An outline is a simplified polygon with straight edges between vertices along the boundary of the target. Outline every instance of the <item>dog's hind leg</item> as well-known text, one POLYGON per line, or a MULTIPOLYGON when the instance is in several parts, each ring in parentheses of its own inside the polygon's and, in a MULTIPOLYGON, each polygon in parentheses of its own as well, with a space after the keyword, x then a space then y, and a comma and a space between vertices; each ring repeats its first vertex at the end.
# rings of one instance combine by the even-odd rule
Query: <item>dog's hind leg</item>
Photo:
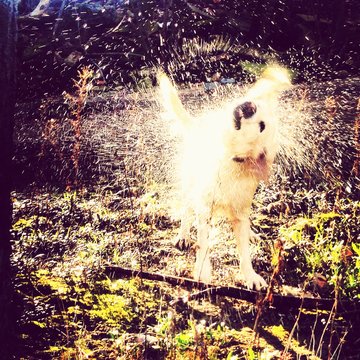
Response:
POLYGON ((194 218, 194 214, 192 209, 190 208, 186 208, 181 217, 181 223, 179 233, 177 238, 175 241, 175 246, 181 250, 185 250, 188 249, 194 245, 194 241, 191 238, 190 233, 191 227, 193 224, 194 218))
POLYGON ((199 215, 197 221, 198 222, 197 229, 198 233, 197 236, 198 240, 197 245, 196 260, 195 265, 194 276, 195 280, 198 280, 207 283, 211 283, 211 274, 210 251, 210 240, 209 238, 211 226, 211 221, 209 216, 205 215, 199 215))
POLYGON ((247 287, 251 288, 255 288, 258 290, 263 287, 266 287, 267 285, 264 279, 259 275, 255 271, 252 266, 250 252, 249 239, 250 241, 250 222, 248 218, 243 218, 241 219, 237 219, 232 221, 233 230, 236 238, 237 247, 239 252, 240 260, 240 268, 239 281, 244 283, 247 287))

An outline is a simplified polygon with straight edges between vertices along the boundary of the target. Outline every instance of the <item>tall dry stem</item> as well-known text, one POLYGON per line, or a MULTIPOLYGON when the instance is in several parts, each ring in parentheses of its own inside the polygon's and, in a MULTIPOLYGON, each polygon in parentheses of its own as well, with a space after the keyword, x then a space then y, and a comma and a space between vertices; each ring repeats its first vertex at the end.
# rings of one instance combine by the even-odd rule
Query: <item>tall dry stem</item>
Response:
POLYGON ((93 70, 88 67, 83 67, 78 73, 78 80, 73 79, 74 83, 75 91, 73 95, 65 92, 65 99, 71 110, 72 117, 70 120, 74 136, 71 158, 73 167, 73 177, 69 174, 67 182, 67 189, 69 190, 74 187, 77 188, 79 185, 79 163, 82 135, 82 127, 83 111, 90 92, 92 88, 93 70))

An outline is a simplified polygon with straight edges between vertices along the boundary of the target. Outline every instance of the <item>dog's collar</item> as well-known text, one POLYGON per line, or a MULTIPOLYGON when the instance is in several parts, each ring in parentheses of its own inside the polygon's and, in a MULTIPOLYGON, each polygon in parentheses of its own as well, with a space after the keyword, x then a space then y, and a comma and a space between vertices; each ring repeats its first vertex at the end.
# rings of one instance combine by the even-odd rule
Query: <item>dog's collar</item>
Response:
POLYGON ((244 163, 246 158, 235 156, 231 159, 234 161, 240 163, 244 163))

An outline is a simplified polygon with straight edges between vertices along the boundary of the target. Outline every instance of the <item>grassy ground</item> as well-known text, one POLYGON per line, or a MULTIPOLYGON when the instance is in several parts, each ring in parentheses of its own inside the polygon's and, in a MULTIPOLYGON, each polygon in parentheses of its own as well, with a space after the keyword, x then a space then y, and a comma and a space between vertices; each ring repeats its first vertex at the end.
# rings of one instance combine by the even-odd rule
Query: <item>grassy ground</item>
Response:
MULTIPOLYGON (((166 192, 158 174, 152 179, 148 178, 156 166, 157 151, 149 152, 159 142, 150 131, 151 136, 140 138, 138 130, 150 129, 136 123, 139 112, 145 118, 154 113, 145 100, 132 97, 128 102, 121 99, 123 107, 89 114, 86 130, 95 129, 98 158, 102 160, 116 148, 121 149, 109 161, 116 169, 100 164, 101 171, 111 168, 113 177, 97 186, 76 185, 77 190, 55 190, 39 184, 14 192, 13 258, 20 316, 19 327, 20 339, 19 358, 28 359, 310 359, 333 359, 356 358, 360 341, 354 329, 357 314, 338 314, 335 307, 331 312, 264 308, 242 301, 219 296, 180 303, 175 300, 189 295, 189 290, 162 282, 134 279, 110 279, 103 273, 104 266, 113 265, 190 278, 195 255, 195 250, 181 251, 173 245, 180 223, 172 218, 162 194, 166 192), (101 142, 101 124, 107 124, 107 140, 106 144, 101 142), (133 154, 137 161, 124 161, 122 154, 133 154), (121 124, 114 128, 114 118, 121 124), (124 141, 130 138, 129 147, 124 141)), ((253 205, 252 228, 259 235, 253 242, 254 268, 268 280, 277 266, 280 270, 274 283, 276 293, 325 297, 337 299, 359 299, 360 246, 358 236, 359 202, 346 188, 357 179, 331 181, 324 176, 315 183, 299 172, 292 175, 274 175, 269 184, 261 184, 253 205), (279 254, 279 240, 282 250, 279 254)), ((213 245, 211 258, 214 268, 214 283, 224 285, 233 284, 238 265, 235 245, 227 224, 220 223, 213 235, 218 241, 213 245)), ((64 149, 47 132, 39 146, 42 157, 47 150, 54 159, 58 156, 53 148, 64 149)), ((58 163, 64 163, 64 158, 58 157, 58 163)))
MULTIPOLYGON (((171 221, 165 213, 144 211, 143 202, 135 199, 132 207, 126 206, 130 199, 119 199, 114 193, 98 193, 88 194, 66 193, 58 194, 16 195, 14 200, 15 212, 14 235, 17 240, 15 244, 14 264, 20 270, 17 276, 17 289, 22 305, 21 329, 27 358, 89 358, 94 359, 125 358, 174 358, 178 359, 207 358, 277 358, 281 356, 295 358, 301 354, 322 358, 328 350, 329 334, 334 332, 332 340, 333 351, 340 351, 350 322, 326 312, 289 312, 285 309, 277 310, 269 309, 262 316, 257 335, 252 329, 258 308, 245 302, 225 298, 193 300, 184 305, 171 305, 172 301, 188 294, 187 290, 162 283, 139 280, 111 280, 102 273, 103 266, 110 264, 138 269, 142 267, 155 272, 190 277, 195 251, 181 252, 172 245, 179 224, 171 221)), ((358 269, 353 262, 359 262, 359 254, 350 253, 349 246, 338 241, 339 228, 348 233, 355 224, 356 203, 343 204, 337 213, 325 211, 310 218, 301 218, 289 215, 275 215, 263 214, 254 221, 255 227, 265 228, 269 234, 254 245, 256 268, 268 277, 272 270, 271 255, 275 253, 274 242, 279 225, 287 237, 284 241, 284 263, 279 279, 279 291, 290 291, 281 288, 280 283, 302 288, 332 298, 336 287, 345 296, 352 297, 358 293, 358 282, 351 280, 351 276, 358 276, 358 269), (292 234, 299 229, 305 233, 301 238, 292 234)), ((234 284, 232 279, 237 267, 235 247, 224 225, 218 232, 219 242, 214 246, 212 259, 215 269, 215 284, 234 284)), ((301 297, 301 292, 291 291, 301 297)), ((268 211, 262 207, 259 213, 268 211)))

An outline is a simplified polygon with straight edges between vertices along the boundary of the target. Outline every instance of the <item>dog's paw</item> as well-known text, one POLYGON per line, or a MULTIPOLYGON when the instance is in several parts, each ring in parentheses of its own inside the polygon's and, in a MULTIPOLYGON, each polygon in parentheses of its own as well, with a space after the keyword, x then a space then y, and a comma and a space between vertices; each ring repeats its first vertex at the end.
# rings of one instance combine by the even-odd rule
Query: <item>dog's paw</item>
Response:
POLYGON ((174 242, 174 246, 180 250, 188 250, 194 246, 195 245, 195 241, 189 238, 178 237, 174 242))
POLYGON ((262 288, 266 288, 267 284, 265 280, 253 270, 245 273, 238 274, 236 278, 236 283, 240 283, 247 287, 249 289, 261 290, 262 288))

